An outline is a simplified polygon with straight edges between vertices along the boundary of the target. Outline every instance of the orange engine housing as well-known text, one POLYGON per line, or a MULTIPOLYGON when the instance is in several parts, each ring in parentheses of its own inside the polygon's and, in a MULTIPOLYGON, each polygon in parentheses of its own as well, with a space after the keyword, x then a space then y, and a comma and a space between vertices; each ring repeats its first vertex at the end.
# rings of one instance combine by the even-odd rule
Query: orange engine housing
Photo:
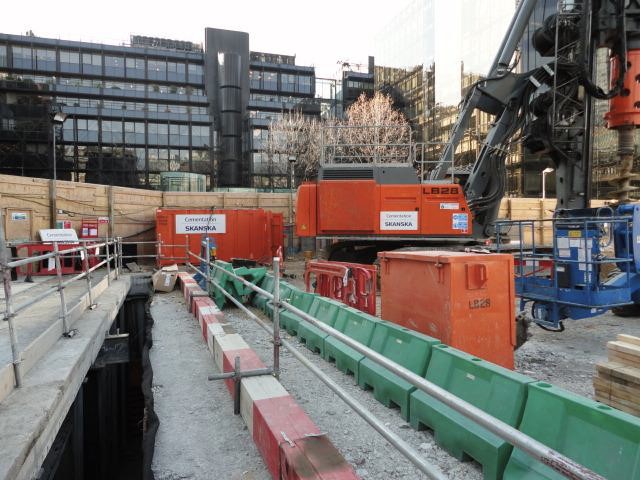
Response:
POLYGON ((322 180, 317 183, 304 183, 298 188, 296 211, 296 234, 302 237, 351 235, 360 236, 395 236, 465 237, 471 236, 472 218, 461 185, 447 183, 439 184, 379 184, 374 180, 322 180))

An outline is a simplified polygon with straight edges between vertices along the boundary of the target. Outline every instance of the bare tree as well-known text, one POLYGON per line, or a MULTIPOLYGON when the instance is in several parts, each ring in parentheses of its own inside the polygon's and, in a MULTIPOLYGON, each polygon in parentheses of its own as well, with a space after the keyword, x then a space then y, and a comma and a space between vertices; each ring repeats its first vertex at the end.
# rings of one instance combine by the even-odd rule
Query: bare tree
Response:
POLYGON ((391 96, 377 91, 372 98, 363 94, 350 106, 346 113, 346 119, 340 123, 335 130, 338 137, 336 144, 343 145, 342 152, 336 151, 333 160, 354 163, 385 163, 406 162, 410 154, 411 129, 408 122, 403 113, 394 108, 391 96))
POLYGON ((265 152, 270 166, 270 172, 277 175, 289 174, 290 161, 294 161, 296 177, 306 179, 313 177, 318 170, 321 148, 320 144, 321 138, 321 122, 315 119, 305 118, 300 111, 294 111, 284 115, 281 119, 270 124, 265 152))
POLYGON ((323 154, 326 162, 347 163, 381 163, 406 162, 410 152, 410 126, 402 113, 394 109, 391 97, 378 92, 371 98, 367 98, 364 94, 348 109, 344 120, 318 120, 305 118, 299 111, 291 112, 270 125, 267 143, 265 150, 272 174, 281 176, 289 171, 288 161, 292 156, 295 160, 295 169, 296 177, 304 179, 312 178, 316 175, 323 154))

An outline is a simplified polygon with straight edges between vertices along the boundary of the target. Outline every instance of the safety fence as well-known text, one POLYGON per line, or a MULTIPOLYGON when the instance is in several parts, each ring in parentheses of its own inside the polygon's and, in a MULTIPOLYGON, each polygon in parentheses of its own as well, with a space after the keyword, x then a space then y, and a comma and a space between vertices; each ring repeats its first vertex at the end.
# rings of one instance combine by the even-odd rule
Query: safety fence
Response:
POLYGON ((306 261, 304 276, 306 289, 309 293, 313 287, 314 292, 326 297, 338 300, 347 305, 376 316, 377 271, 375 266, 362 264, 344 262, 315 260, 306 261))
MULTIPOLYGON (((393 404, 400 406, 402 415, 416 428, 427 426, 434 430, 438 443, 460 459, 467 453, 482 464, 487 478, 521 478, 532 470, 551 478, 559 474, 574 479, 634 478, 638 475, 630 461, 639 453, 640 421, 631 416, 544 383, 493 365, 442 344, 434 339, 381 320, 335 301, 301 291, 280 279, 280 258, 274 258, 272 276, 264 268, 235 268, 227 262, 211 261, 209 244, 204 241, 204 257, 187 249, 186 266, 202 276, 208 290, 221 308, 228 300, 246 313, 273 337, 273 376, 280 376, 280 347, 284 347, 415 465, 430 478, 445 478, 443 474, 310 361, 280 334, 281 327, 305 342, 307 347, 334 361, 340 370, 352 373, 362 387, 374 389, 374 396, 389 406, 393 404), (272 328, 244 305, 251 297, 254 306, 261 309, 274 319, 272 328), (595 436, 607 436, 607 444, 588 441, 595 436), (562 415, 572 415, 576 421, 567 421, 562 415), (195 258, 201 266, 190 263, 195 258)), ((0 221, 0 263, 5 293, 4 319, 8 322, 16 387, 20 387, 22 352, 19 348, 13 320, 16 314, 57 292, 60 296, 64 336, 74 335, 66 320, 71 313, 64 295, 65 286, 85 278, 90 307, 94 304, 92 296, 92 272, 104 266, 110 282, 112 262, 116 279, 121 273, 126 257, 158 257, 164 245, 159 242, 123 242, 121 238, 108 238, 96 244, 96 239, 63 250, 54 243, 53 252, 24 259, 9 260, 0 221), (11 268, 53 258, 58 283, 21 304, 14 306, 11 292, 11 268), (78 255, 83 263, 83 271, 67 279, 62 276, 61 259, 68 255, 78 255), (157 243, 156 255, 123 255, 123 244, 157 243), (95 265, 88 266, 92 257, 95 265)))
POLYGON ((4 306, 3 319, 7 322, 10 342, 15 383, 15 387, 21 387, 23 382, 22 366, 24 351, 19 345, 15 319, 16 315, 41 302, 57 292, 60 299, 60 316, 63 336, 72 337, 76 331, 70 328, 69 319, 71 314, 82 302, 70 306, 65 294, 65 289, 75 282, 83 280, 86 282, 86 293, 90 310, 95 308, 92 274, 100 268, 106 267, 107 275, 107 282, 111 283, 112 275, 111 271, 113 262, 115 278, 119 276, 122 268, 121 239, 117 238, 100 240, 93 238, 89 240, 78 240, 78 246, 72 246, 64 242, 52 242, 52 252, 10 260, 1 222, 0 223, 0 266, 4 290, 4 306), (57 279, 56 284, 43 290, 16 305, 12 289, 11 270, 47 261, 47 271, 54 271, 57 279), (62 265, 69 260, 75 263, 79 260, 82 266, 81 271, 67 278, 63 276, 67 273, 62 265))
MULTIPOLYGON (((31 345, 21 345, 17 326, 15 321, 17 315, 29 308, 39 304, 54 294, 58 294, 60 301, 59 317, 62 327, 62 335, 68 338, 74 336, 76 332, 70 325, 70 319, 75 310, 84 304, 90 309, 94 309, 95 271, 102 268, 106 269, 106 281, 109 286, 113 278, 118 279, 122 272, 125 261, 129 259, 154 259, 157 266, 164 248, 174 246, 154 241, 123 241, 122 237, 80 239, 76 242, 19 242, 14 244, 6 242, 4 232, 3 223, 0 216, 0 269, 4 291, 4 309, 0 314, 7 323, 13 370, 13 386, 20 388, 23 383, 24 372, 23 363, 34 364, 37 359, 26 355, 31 345), (13 293, 12 284, 12 271, 25 275, 27 279, 34 275, 50 275, 56 278, 55 284, 37 292, 18 304, 18 296, 13 293), (70 302, 65 291, 70 285, 83 280, 86 284, 86 301, 70 302), (124 248, 128 245, 144 246, 148 244, 156 245, 156 252, 152 254, 124 255, 124 248), (9 250, 13 247, 14 251, 22 249, 28 253, 26 257, 9 257, 9 250)), ((182 262, 189 261, 186 256, 174 259, 182 262)))
POLYGON ((438 443, 459 459, 468 454, 482 464, 486 478, 523 478, 533 471, 546 478, 564 477, 578 479, 635 478, 633 459, 639 450, 640 421, 626 414, 484 361, 442 344, 437 340, 381 320, 335 301, 302 291, 279 279, 278 261, 274 259, 274 275, 238 271, 228 263, 199 257, 201 268, 189 263, 189 268, 202 275, 219 307, 229 301, 254 320, 273 337, 273 372, 279 376, 280 345, 288 350, 429 478, 445 478, 441 472, 313 364, 280 334, 281 327, 304 341, 308 347, 335 363, 340 370, 353 374, 362 387, 373 388, 375 396, 389 406, 399 405, 403 416, 416 428, 428 426, 434 430, 438 443), (252 297, 252 304, 273 318, 273 328, 243 305, 252 297), (609 446, 587 440, 596 436, 607 436, 609 446), (547 417, 554 418, 548 425, 547 417))

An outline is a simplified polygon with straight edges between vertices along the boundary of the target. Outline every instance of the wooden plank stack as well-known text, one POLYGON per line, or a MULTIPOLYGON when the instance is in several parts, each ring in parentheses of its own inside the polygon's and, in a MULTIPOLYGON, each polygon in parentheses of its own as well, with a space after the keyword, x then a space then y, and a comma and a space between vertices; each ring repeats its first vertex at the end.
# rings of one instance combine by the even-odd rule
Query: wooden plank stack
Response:
POLYGON ((596 366, 597 373, 593 380, 596 400, 623 411, 640 416, 640 338, 628 335, 618 334, 616 341, 607 342, 608 354, 608 362, 599 362, 596 366))

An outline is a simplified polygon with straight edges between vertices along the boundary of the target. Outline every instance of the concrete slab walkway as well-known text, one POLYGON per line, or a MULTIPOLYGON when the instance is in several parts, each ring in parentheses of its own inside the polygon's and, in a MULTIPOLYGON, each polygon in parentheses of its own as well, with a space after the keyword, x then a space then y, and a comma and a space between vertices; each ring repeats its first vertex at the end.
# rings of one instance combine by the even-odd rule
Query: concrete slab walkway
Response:
POLYGON ((153 346, 149 352, 154 373, 153 388, 155 409, 160 421, 154 454, 153 469, 156 480, 191 479, 264 480, 271 478, 245 424, 240 416, 234 416, 231 397, 223 381, 208 381, 206 376, 216 373, 212 358, 202 337, 198 324, 187 310, 181 292, 175 291, 167 294, 157 293, 150 308, 154 319, 153 336, 153 346))
MULTIPOLYGON (((36 478, 39 470, 78 391, 80 385, 94 361, 107 333, 129 290, 130 279, 124 276, 107 287, 105 278, 103 292, 97 298, 97 308, 83 311, 81 317, 76 323, 79 332, 72 338, 65 338, 51 330, 52 344, 43 351, 24 376, 21 388, 12 389, 0 405, 0 479, 29 479, 36 478)), ((19 319, 26 322, 23 326, 28 327, 32 321, 42 324, 45 331, 48 324, 54 325, 58 312, 56 308, 40 306, 39 312, 33 312, 30 322, 24 318, 19 319)), ((35 341, 36 346, 45 346, 35 341)))

